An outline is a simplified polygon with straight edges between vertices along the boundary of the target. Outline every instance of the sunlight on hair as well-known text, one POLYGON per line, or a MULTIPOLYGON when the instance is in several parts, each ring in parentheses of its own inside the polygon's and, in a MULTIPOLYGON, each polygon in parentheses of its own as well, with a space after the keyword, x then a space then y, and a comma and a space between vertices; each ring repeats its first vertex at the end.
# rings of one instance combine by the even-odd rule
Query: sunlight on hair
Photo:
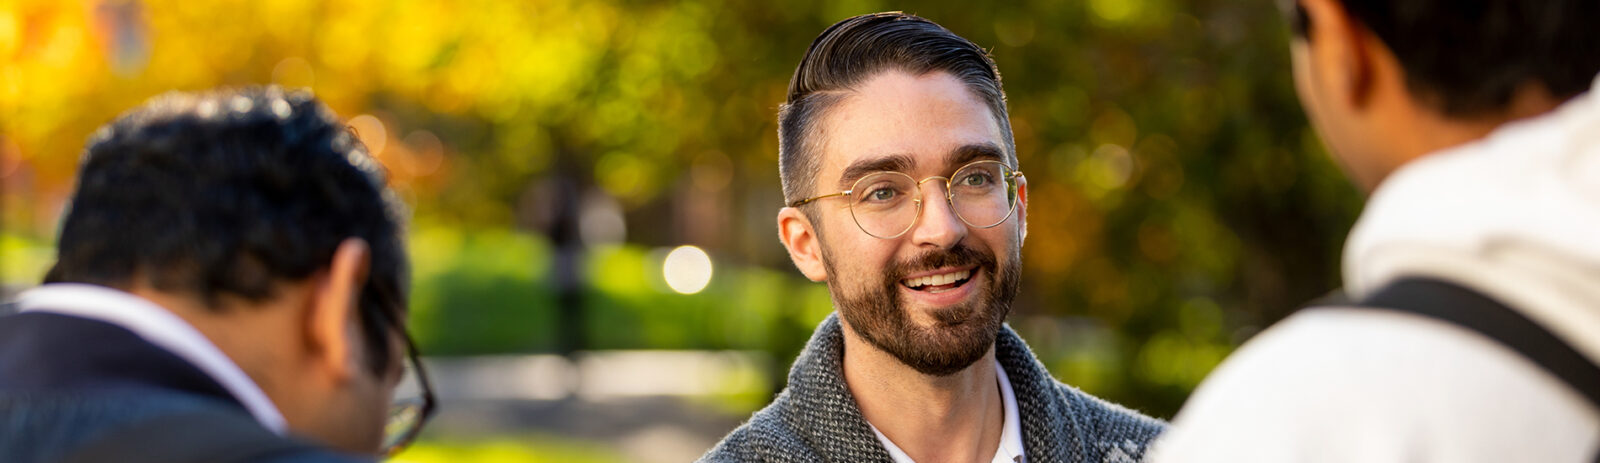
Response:
POLYGON ((686 245, 676 248, 668 254, 663 263, 663 274, 668 286, 675 291, 682 294, 694 294, 703 290, 710 282, 713 271, 713 265, 708 254, 698 247, 686 245))

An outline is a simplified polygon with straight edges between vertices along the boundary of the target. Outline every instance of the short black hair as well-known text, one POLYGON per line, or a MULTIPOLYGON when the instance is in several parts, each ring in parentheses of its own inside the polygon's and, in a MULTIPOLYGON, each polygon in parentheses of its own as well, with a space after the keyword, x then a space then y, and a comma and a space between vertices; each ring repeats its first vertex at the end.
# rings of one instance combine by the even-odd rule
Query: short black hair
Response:
POLYGON ((159 290, 199 296, 214 310, 227 310, 216 303, 224 295, 254 302, 272 297, 276 283, 303 279, 328 266, 339 243, 350 237, 365 239, 371 250, 371 272, 362 293, 360 306, 371 366, 376 374, 390 362, 390 321, 402 321, 407 301, 408 261, 403 249, 401 205, 386 188, 384 172, 349 129, 307 91, 285 91, 276 87, 252 87, 196 93, 168 93, 125 113, 93 134, 81 159, 76 188, 60 230, 57 259, 45 282, 79 282, 126 289, 143 283, 159 290))
MULTIPOLYGON (((1519 87, 1532 83, 1544 86, 1553 97, 1564 100, 1588 90, 1600 71, 1600 28, 1592 24, 1600 15, 1600 1, 1586 0, 1339 0, 1351 18, 1376 35, 1394 54, 1405 71, 1408 89, 1447 116, 1470 117, 1504 110, 1519 87)), ((1290 27, 1297 38, 1306 38, 1310 26, 1297 0, 1291 0, 1290 27)))
POLYGON ((780 175, 786 205, 811 195, 820 166, 817 140, 811 140, 815 125, 829 106, 838 101, 841 93, 882 71, 895 69, 918 75, 940 70, 954 75, 986 103, 1001 129, 1008 163, 1016 166, 1016 152, 999 71, 987 52, 972 42, 927 19, 899 12, 884 12, 847 18, 829 27, 813 41, 796 69, 789 86, 787 97, 778 112, 780 175))

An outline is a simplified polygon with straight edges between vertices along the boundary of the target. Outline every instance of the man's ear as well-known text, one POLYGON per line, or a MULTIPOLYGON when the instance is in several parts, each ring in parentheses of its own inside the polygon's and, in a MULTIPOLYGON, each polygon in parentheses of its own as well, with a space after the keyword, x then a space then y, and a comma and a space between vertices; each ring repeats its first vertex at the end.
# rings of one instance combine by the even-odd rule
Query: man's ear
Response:
POLYGON ((794 207, 783 207, 777 216, 779 239, 786 248, 794 264, 808 279, 817 282, 826 281, 828 277, 819 239, 809 218, 800 210, 794 207))
POLYGON ((1381 42, 1369 29, 1352 19, 1342 4, 1336 0, 1301 0, 1309 21, 1309 38, 1310 58, 1316 75, 1336 101, 1356 110, 1363 109, 1372 103, 1376 76, 1374 67, 1377 57, 1371 48, 1375 45, 1382 47, 1381 42))
POLYGON ((355 357, 359 318, 359 298, 368 278, 371 258, 368 244, 360 238, 346 238, 336 249, 326 271, 320 272, 313 287, 315 292, 310 299, 308 322, 308 349, 318 367, 325 369, 334 378, 341 380, 351 377, 359 367, 359 361, 355 357))
POLYGON ((1027 227, 1026 216, 1028 200, 1028 194, 1026 176, 1019 176, 1018 180, 1016 212, 1019 230, 1019 245, 1025 242, 1027 234, 1027 227))

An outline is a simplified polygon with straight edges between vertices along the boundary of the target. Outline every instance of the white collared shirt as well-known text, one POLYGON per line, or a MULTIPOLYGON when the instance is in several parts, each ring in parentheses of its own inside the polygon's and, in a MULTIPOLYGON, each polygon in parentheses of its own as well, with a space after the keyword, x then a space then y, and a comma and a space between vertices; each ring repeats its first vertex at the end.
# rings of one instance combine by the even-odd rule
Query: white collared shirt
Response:
MULTIPOLYGON (((995 369, 1003 400, 1003 426, 1000 444, 990 463, 1026 463, 1019 415, 1013 389, 1002 365, 996 359, 995 369)), ((895 463, 915 463, 910 457, 869 422, 869 426, 877 438, 884 446, 895 463)))
POLYGON ((236 399, 266 428, 282 436, 287 430, 286 421, 279 410, 261 388, 211 341, 181 318, 162 307, 129 293, 96 285, 60 283, 44 285, 21 293, 18 299, 19 312, 51 313, 95 320, 123 327, 156 346, 168 351, 189 363, 216 381, 236 399))

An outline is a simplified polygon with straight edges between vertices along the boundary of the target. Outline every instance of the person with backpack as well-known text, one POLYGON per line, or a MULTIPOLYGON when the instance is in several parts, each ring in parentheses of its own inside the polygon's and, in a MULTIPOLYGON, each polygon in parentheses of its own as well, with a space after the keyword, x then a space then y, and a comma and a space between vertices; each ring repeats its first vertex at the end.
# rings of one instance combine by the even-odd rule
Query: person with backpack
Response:
POLYGON ((1344 247, 1344 285, 1349 301, 1308 307, 1256 336, 1220 365, 1197 389, 1151 452, 1155 462, 1318 461, 1402 462, 1600 462, 1600 269, 1600 84, 1599 1, 1298 0, 1291 5, 1293 71, 1298 90, 1313 126, 1354 181, 1369 193, 1368 202, 1344 247))

